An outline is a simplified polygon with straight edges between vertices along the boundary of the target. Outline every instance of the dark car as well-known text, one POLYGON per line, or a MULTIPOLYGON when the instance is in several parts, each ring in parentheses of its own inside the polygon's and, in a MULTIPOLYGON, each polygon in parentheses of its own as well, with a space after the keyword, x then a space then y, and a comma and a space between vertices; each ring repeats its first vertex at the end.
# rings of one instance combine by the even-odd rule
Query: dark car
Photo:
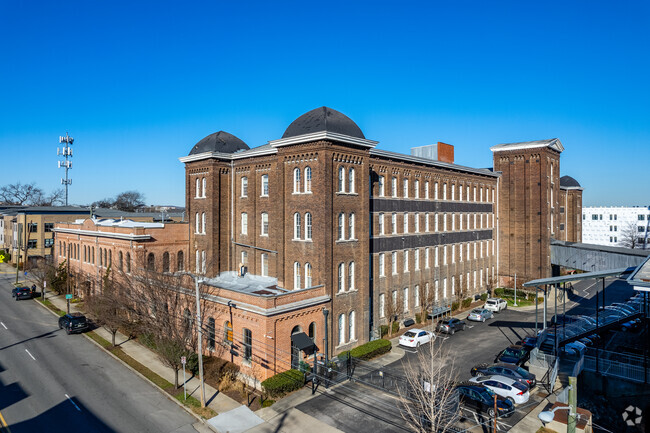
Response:
POLYGON ((495 375, 500 375, 515 379, 525 384, 532 389, 536 384, 536 379, 535 375, 520 367, 513 364, 507 364, 501 363, 492 365, 484 364, 480 364, 472 368, 470 372, 472 376, 495 375))
POLYGON ((530 352, 520 345, 511 345, 498 354, 495 359, 494 363, 504 363, 513 364, 519 366, 523 365, 528 360, 530 356, 530 352))
POLYGON ((463 382, 455 386, 460 396, 461 403, 467 407, 475 409, 479 413, 485 413, 492 418, 496 415, 499 417, 508 417, 512 415, 514 411, 514 404, 505 398, 497 395, 491 390, 483 385, 470 382, 463 382), (495 414, 494 405, 495 407, 495 395, 496 399, 497 413, 495 414))
POLYGON ((442 332, 447 333, 453 335, 456 331, 461 330, 465 330, 466 326, 465 322, 459 319, 455 318, 449 318, 438 321, 436 328, 436 332, 442 332))
POLYGON ((34 293, 31 288, 27 287, 17 287, 12 290, 12 295, 15 299, 17 301, 20 299, 30 299, 32 298, 34 293))
POLYGON ((524 349, 530 352, 530 351, 536 347, 538 339, 536 336, 531 335, 527 335, 521 340, 516 343, 517 345, 521 345, 524 349))
POLYGON ((60 317, 58 324, 60 329, 65 329, 67 334, 75 333, 79 333, 84 331, 88 329, 88 323, 86 318, 83 314, 79 313, 70 313, 60 317))

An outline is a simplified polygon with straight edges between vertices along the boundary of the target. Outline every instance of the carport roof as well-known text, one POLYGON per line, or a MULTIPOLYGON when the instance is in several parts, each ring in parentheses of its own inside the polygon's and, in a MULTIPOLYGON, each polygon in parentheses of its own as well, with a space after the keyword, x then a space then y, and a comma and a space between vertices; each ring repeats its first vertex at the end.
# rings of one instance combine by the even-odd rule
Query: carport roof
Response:
POLYGON ((623 268, 601 271, 582 273, 570 275, 547 278, 534 280, 527 282, 522 285, 524 287, 537 287, 545 285, 549 285, 567 282, 578 281, 588 279, 601 278, 611 276, 620 276, 621 274, 633 272, 636 268, 634 266, 629 268, 623 268))
POLYGON ((646 260, 639 265, 636 269, 628 278, 629 283, 635 286, 635 290, 650 291, 650 255, 646 260))

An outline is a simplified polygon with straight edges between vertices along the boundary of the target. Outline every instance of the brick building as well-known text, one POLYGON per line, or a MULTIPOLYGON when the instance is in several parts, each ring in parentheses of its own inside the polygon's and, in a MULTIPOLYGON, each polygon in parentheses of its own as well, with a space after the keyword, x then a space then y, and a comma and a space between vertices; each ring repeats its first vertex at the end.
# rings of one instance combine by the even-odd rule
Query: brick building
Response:
POLYGON ((556 239, 572 242, 582 242, 582 194, 583 188, 573 177, 565 175, 560 178, 560 197, 559 201, 560 211, 559 234, 556 239))

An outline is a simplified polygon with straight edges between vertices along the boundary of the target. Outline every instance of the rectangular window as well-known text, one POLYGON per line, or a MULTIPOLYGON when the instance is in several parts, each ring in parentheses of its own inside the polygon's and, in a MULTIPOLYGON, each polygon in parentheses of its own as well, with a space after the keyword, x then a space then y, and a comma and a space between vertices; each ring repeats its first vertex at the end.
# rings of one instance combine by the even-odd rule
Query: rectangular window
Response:
POLYGON ((252 334, 251 330, 244 328, 243 333, 243 346, 244 350, 243 357, 244 360, 250 362, 252 358, 252 334))
POLYGON ((425 199, 429 199, 429 181, 425 181, 424 188, 425 186, 425 199))
POLYGON ((434 200, 438 200, 439 196, 439 187, 438 182, 435 182, 434 185, 434 200))
POLYGON ((430 228, 429 219, 429 214, 427 213, 425 213, 425 232, 429 232, 430 228))
POLYGON ((447 185, 445 182, 443 185, 443 200, 447 200, 447 185))
POLYGON ((396 177, 392 177, 391 182, 391 193, 392 197, 396 198, 397 196, 397 179, 396 177))
POLYGON ((414 231, 415 233, 419 233, 419 214, 417 213, 415 213, 414 218, 414 231))
POLYGON ((261 196, 268 196, 269 194, 269 182, 268 175, 262 175, 261 180, 261 196))
POLYGON ((392 252, 391 254, 391 258, 392 274, 395 275, 397 274, 397 252, 392 252))
POLYGON ((408 213, 404 213, 403 220, 403 233, 408 233, 408 213))
POLYGON ((408 179, 404 179, 403 182, 403 196, 404 198, 408 198, 408 179))
POLYGON ((379 176, 379 195, 380 197, 384 197, 385 193, 385 185, 384 176, 379 176))
POLYGON ((241 234, 246 235, 248 234, 248 224, 247 213, 242 213, 241 216, 241 234))
POLYGON ((380 294, 379 299, 379 314, 380 318, 386 317, 385 316, 385 294, 380 294))
POLYGON ((54 244, 54 239, 52 238, 48 238, 44 239, 44 247, 47 248, 52 247, 54 244))
POLYGON ((45 233, 52 232, 52 230, 54 227, 54 223, 44 223, 44 231, 45 233))
POLYGON ((451 200, 454 200, 455 198, 455 186, 453 183, 451 186, 451 200))
POLYGON ((241 197, 247 197, 248 193, 248 178, 246 177, 242 177, 241 180, 241 197))
POLYGON ((405 250, 403 254, 404 258, 403 267, 404 272, 408 272, 409 270, 409 257, 408 250, 405 250))
POLYGON ((37 240, 33 239, 29 239, 31 240, 28 240, 28 248, 37 248, 37 240))
POLYGON ((451 263, 455 263, 455 244, 452 244, 451 247, 451 263))
POLYGON ((414 268, 415 270, 419 270, 420 269, 419 256, 419 249, 415 249, 414 252, 414 268))
POLYGON ((447 245, 443 246, 443 265, 447 265, 447 245))
POLYGON ((408 312, 409 308, 409 290, 408 288, 404 288, 403 291, 403 311, 404 313, 408 312))
POLYGON ((439 247, 436 246, 434 250, 434 266, 436 266, 436 268, 439 264, 439 247))
POLYGON ((419 199, 419 180, 415 180, 414 183, 414 197, 417 199, 419 199))
POLYGON ((209 318, 208 320, 207 331, 207 346, 210 351, 213 351, 215 348, 215 319, 213 318, 209 318))
POLYGON ((248 254, 246 251, 242 251, 241 254, 241 263, 243 266, 247 266, 248 264, 248 254))
POLYGON ((264 236, 268 236, 269 232, 269 228, 268 213, 262 213, 261 216, 261 235, 264 236))
POLYGON ((415 307, 419 307, 420 306, 419 285, 415 285, 414 292, 414 305, 415 307))
POLYGON ((262 253, 261 256, 261 275, 264 276, 268 276, 269 272, 268 271, 268 254, 266 253, 262 253))
POLYGON ((396 230, 397 222, 397 217, 396 213, 392 213, 391 218, 391 230, 392 234, 397 234, 397 228, 396 230))
POLYGON ((28 223, 29 233, 37 233, 38 231, 38 224, 36 223, 28 223))
POLYGON ((425 254, 424 258, 425 264, 425 268, 429 268, 430 267, 429 262, 429 247, 425 247, 425 254))
POLYGON ((379 256, 379 274, 381 277, 385 276, 385 257, 384 253, 380 253, 379 256))
POLYGON ((378 230, 380 235, 384 235, 384 214, 382 213, 381 212, 378 216, 378 230))

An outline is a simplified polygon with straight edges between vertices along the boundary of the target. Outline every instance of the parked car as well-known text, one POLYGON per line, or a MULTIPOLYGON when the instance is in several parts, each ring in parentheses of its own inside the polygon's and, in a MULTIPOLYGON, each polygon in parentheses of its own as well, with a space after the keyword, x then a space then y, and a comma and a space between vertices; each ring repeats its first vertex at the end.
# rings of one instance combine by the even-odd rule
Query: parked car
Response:
POLYGON ((626 316, 631 314, 629 311, 623 308, 616 306, 610 306, 612 305, 604 307, 606 308, 604 309, 610 311, 615 312, 620 316, 626 316))
POLYGON ((538 338, 537 336, 529 335, 527 335, 521 340, 516 343, 517 345, 521 345, 524 349, 530 352, 530 351, 536 347, 538 338))
POLYGON ((27 287, 17 287, 12 290, 12 295, 15 299, 17 301, 20 299, 30 299, 33 297, 34 293, 31 288, 27 287))
POLYGON ((529 399, 529 390, 528 386, 514 379, 498 375, 493 375, 491 376, 484 376, 471 378, 469 382, 479 383, 491 389, 494 393, 507 399, 516 404, 526 403, 529 399))
POLYGON ((493 312, 484 308, 476 308, 472 310, 471 310, 467 317, 467 320, 478 321, 483 322, 487 319, 493 318, 493 312))
POLYGON ((638 319, 638 318, 633 320, 626 322, 621 325, 620 326, 620 330, 624 332, 634 331, 634 330, 638 329, 641 323, 641 319, 638 319))
POLYGON ((519 366, 523 365, 528 360, 530 356, 530 352, 520 345, 512 345, 500 352, 496 357, 494 363, 500 363, 498 362, 512 364, 519 366))
POLYGON ((503 310, 507 309, 507 302, 504 300, 500 298, 487 298, 484 308, 490 310, 490 311, 498 313, 503 310))
POLYGON ((453 335, 457 330, 465 330, 466 326, 465 322, 459 319, 455 318, 446 318, 438 321, 436 328, 436 332, 442 332, 453 335))
POLYGON ((459 393, 461 403, 468 407, 473 409, 480 413, 485 413, 490 417, 510 417, 514 411, 514 404, 510 401, 503 397, 496 395, 496 400, 497 411, 495 414, 494 405, 495 407, 494 399, 495 393, 488 388, 480 384, 469 382, 464 382, 455 386, 459 393))
POLYGON ((65 329, 67 334, 76 333, 80 333, 88 329, 88 322, 86 318, 83 314, 77 312, 67 314, 59 318, 58 324, 60 329, 65 329))
POLYGON ((624 304, 620 303, 613 303, 609 306, 616 307, 617 307, 626 311, 630 314, 634 314, 639 312, 636 308, 631 305, 624 304))
POLYGON ((480 364, 472 368, 470 372, 471 376, 478 377, 488 375, 499 375, 509 377, 518 380, 527 385, 531 390, 536 384, 536 376, 523 368, 512 364, 502 364, 480 364))
POLYGON ((411 329, 403 334, 399 339, 399 345, 410 347, 418 347, 422 344, 428 343, 435 338, 434 333, 420 329, 411 329))

